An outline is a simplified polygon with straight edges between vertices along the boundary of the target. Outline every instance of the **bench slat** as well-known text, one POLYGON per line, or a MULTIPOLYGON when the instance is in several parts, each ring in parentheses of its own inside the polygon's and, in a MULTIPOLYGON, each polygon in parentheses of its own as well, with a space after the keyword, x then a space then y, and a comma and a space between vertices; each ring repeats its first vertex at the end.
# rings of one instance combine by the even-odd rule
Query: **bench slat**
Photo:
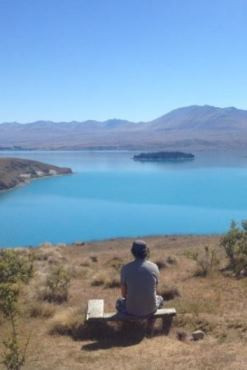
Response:
POLYGON ((87 320, 92 319, 102 319, 104 316, 104 300, 100 299, 92 299, 94 300, 89 300, 88 303, 87 317, 86 318, 87 320))
POLYGON ((176 314, 176 309, 174 308, 164 308, 162 309, 158 309, 154 315, 156 317, 171 316, 175 316, 176 314))
MULTIPOLYGON (((142 320, 144 318, 138 318, 134 316, 129 316, 124 314, 113 312, 111 313, 106 313, 104 314, 102 319, 108 321, 115 321, 113 320, 119 321, 117 320, 121 321, 134 320, 134 321, 138 320, 142 320)), ((158 309, 153 315, 153 317, 158 318, 172 317, 176 315, 176 309, 172 308, 167 309, 163 308, 165 309, 158 309)))
MULTIPOLYGON (((146 318, 138 318, 133 316, 129 316, 124 314, 113 312, 111 313, 105 313, 101 316, 94 317, 90 316, 89 318, 87 315, 87 320, 92 319, 98 319, 106 321, 125 321, 134 320, 132 321, 142 320, 146 318)), ((166 308, 157 310, 153 316, 153 317, 157 318, 161 318, 172 317, 176 315, 176 310, 173 308, 164 309, 166 308)))

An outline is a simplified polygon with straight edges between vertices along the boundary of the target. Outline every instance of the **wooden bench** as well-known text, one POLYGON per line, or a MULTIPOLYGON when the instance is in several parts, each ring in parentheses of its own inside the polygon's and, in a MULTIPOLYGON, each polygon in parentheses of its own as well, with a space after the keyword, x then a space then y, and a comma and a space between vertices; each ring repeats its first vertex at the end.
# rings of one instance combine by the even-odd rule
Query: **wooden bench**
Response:
POLYGON ((139 321, 148 320, 149 324, 151 321, 151 326, 157 318, 162 318, 162 328, 164 333, 168 335, 172 322, 173 318, 176 314, 176 308, 165 308, 159 309, 151 316, 147 318, 140 318, 133 316, 116 312, 108 313, 104 312, 104 299, 93 299, 88 301, 88 306, 86 316, 86 322, 105 321, 139 321))

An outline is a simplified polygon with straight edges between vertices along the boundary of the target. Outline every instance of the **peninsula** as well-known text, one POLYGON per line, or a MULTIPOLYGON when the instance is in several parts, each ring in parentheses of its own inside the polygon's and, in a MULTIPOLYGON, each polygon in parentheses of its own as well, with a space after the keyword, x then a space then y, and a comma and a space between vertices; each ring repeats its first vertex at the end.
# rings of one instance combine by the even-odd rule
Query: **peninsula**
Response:
POLYGON ((161 151, 159 152, 153 152, 141 153, 133 157, 134 160, 145 162, 147 161, 158 162, 167 162, 165 161, 174 162, 179 162, 184 161, 193 160, 195 156, 194 155, 190 153, 186 153, 175 151, 161 151))
POLYGON ((0 190, 7 190, 16 187, 16 186, 30 182, 33 178, 41 178, 47 176, 70 174, 73 172, 70 168, 64 168, 32 160, 16 158, 0 158, 0 190))

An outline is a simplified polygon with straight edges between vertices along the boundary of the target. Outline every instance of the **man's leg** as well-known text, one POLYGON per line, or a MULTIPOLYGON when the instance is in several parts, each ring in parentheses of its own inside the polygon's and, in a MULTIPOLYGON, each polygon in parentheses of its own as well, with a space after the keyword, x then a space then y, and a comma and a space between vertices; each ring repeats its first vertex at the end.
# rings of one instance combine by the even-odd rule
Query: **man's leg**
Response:
POLYGON ((151 317, 147 319, 146 335, 148 337, 152 337, 154 332, 154 329, 155 319, 152 315, 151 317))

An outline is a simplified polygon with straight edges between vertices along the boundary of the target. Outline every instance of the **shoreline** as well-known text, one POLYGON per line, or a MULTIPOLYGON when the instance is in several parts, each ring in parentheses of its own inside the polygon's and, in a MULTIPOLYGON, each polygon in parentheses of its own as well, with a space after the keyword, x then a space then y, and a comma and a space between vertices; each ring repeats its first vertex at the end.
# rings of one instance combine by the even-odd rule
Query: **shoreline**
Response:
POLYGON ((52 175, 48 175, 37 177, 32 178, 28 181, 25 181, 15 185, 15 186, 5 189, 0 189, 0 195, 4 193, 12 191, 17 189, 21 187, 24 187, 30 184, 34 181, 36 180, 40 180, 57 177, 64 176, 72 175, 76 174, 72 171, 71 173, 59 174, 52 175))
POLYGON ((34 249, 41 248, 46 245, 53 247, 69 247, 67 248, 74 247, 83 247, 93 245, 103 245, 107 243, 119 243, 130 242, 136 239, 140 239, 148 241, 166 240, 173 240, 171 239, 179 240, 190 239, 194 241, 196 239, 209 239, 213 240, 218 239, 223 237, 224 233, 214 233, 210 234, 162 234, 154 235, 138 236, 130 237, 132 236, 121 237, 117 237, 102 239, 77 240, 70 242, 61 242, 63 241, 58 242, 44 241, 36 245, 31 245, 9 246, 0 246, 0 251, 6 249, 13 249, 17 250, 28 249, 34 249))

